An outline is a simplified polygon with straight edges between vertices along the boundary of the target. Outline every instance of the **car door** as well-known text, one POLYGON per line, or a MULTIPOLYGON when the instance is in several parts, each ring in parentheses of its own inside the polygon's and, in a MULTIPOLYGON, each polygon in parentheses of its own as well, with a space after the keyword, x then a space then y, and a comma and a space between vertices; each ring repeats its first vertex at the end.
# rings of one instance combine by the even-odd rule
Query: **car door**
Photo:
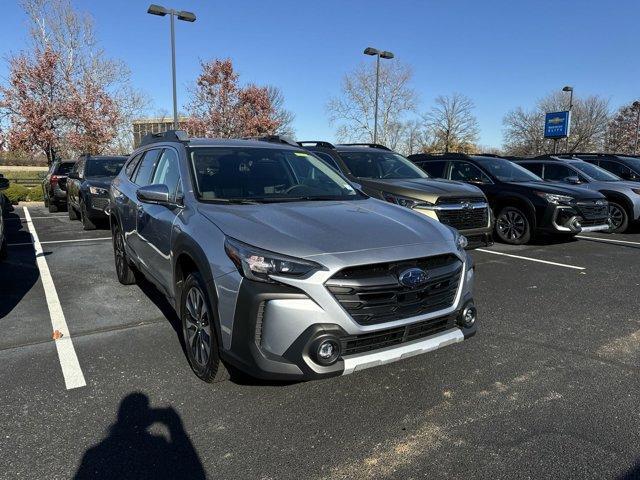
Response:
POLYGON ((124 168, 124 175, 117 176, 112 185, 112 198, 113 204, 112 208, 116 215, 123 233, 126 247, 130 256, 137 259, 137 253, 133 245, 133 237, 135 234, 137 207, 136 191, 138 187, 134 182, 136 170, 146 152, 141 152, 132 157, 126 164, 124 168))
POLYGON ((71 176, 74 178, 68 177, 67 184, 67 195, 69 204, 73 206, 77 211, 79 208, 79 194, 81 182, 84 177, 84 167, 87 159, 80 159, 74 166, 72 170, 73 175, 71 176))
POLYGON ((156 278, 163 287, 169 290, 172 283, 173 274, 172 270, 171 243, 175 219, 182 209, 179 204, 182 191, 182 186, 179 167, 179 154, 173 147, 167 147, 162 150, 148 184, 151 185, 166 185, 169 192, 169 205, 164 205, 145 203, 138 203, 137 230, 140 243, 139 247, 141 255, 144 255, 147 267, 152 276, 156 278))
POLYGON ((462 160, 453 160, 443 169, 446 174, 446 178, 450 180, 460 181, 472 184, 480 188, 490 202, 491 202, 498 190, 489 176, 478 166, 470 162, 462 160))
POLYGON ((578 172, 568 166, 561 163, 553 163, 549 162, 544 164, 543 176, 544 180, 559 183, 565 183, 573 184, 575 183, 569 180, 573 178, 578 178, 579 183, 585 183, 586 179, 578 172))

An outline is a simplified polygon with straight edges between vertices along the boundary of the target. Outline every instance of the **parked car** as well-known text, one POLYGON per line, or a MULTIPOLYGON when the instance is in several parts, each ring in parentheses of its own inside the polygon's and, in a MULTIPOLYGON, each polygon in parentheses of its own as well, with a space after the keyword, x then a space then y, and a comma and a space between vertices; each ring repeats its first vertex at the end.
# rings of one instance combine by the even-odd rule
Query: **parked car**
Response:
POLYGON ((300 145, 325 161, 331 166, 345 175, 348 179, 361 185, 363 191, 370 196, 406 207, 459 230, 469 240, 469 249, 492 244, 492 216, 486 197, 477 187, 463 183, 431 178, 404 157, 384 146, 376 144, 351 144, 333 145, 327 142, 309 141, 301 141, 300 145))
POLYGON ((5 196, 1 193, 9 187, 9 180, 5 178, 1 173, 0 175, 0 260, 2 260, 6 257, 7 251, 7 246, 5 229, 4 222, 4 217, 6 205, 5 204, 5 196))
POLYGON ((108 219, 109 199, 109 190, 111 182, 121 170, 128 157, 122 156, 82 156, 68 175, 66 185, 69 219, 74 220, 81 219, 84 230, 91 230, 96 228, 96 221, 108 219))
POLYGON ((583 188, 602 193, 608 199, 611 224, 610 231, 617 233, 625 232, 633 221, 640 219, 640 184, 623 180, 615 175, 595 165, 576 158, 561 158, 557 156, 541 156, 534 159, 518 160, 519 164, 550 182, 577 185, 583 188))
POLYGON ((301 380, 345 374, 429 351, 466 339, 476 332, 476 312, 472 295, 475 268, 466 252, 464 237, 451 228, 400 207, 368 197, 335 170, 301 147, 250 140, 189 139, 184 132, 171 131, 146 137, 111 185, 111 222, 117 277, 122 284, 134 283, 136 269, 163 291, 181 319, 188 360, 194 372, 208 383, 226 378, 226 364, 261 378, 301 380))
POLYGON ((572 155, 575 157, 600 167, 627 181, 640 182, 640 158, 632 156, 603 154, 585 154, 579 153, 572 155))
POLYGON ((581 232, 609 230, 607 200, 599 193, 571 186, 551 185, 529 171, 505 158, 489 155, 444 154, 438 155, 417 154, 408 157, 432 176, 468 182, 478 186, 486 195, 496 218, 495 233, 501 241, 511 244, 524 244, 530 241, 535 233, 542 232, 565 236, 572 236, 581 232))
POLYGON ((52 164, 42 182, 43 195, 45 207, 48 207, 49 212, 53 213, 65 208, 67 204, 67 196, 63 186, 68 174, 73 168, 76 162, 75 160, 55 160, 52 164))

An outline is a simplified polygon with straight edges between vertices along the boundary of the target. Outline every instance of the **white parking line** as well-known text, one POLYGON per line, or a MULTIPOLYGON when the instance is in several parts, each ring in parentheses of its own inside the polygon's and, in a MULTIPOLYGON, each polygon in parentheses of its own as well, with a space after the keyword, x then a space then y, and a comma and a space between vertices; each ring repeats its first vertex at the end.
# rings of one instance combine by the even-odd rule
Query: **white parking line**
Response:
POLYGON ((626 244, 635 245, 639 245, 640 247, 640 242, 635 242, 622 240, 610 239, 606 239, 598 237, 585 236, 581 235, 577 235, 576 238, 584 239, 589 240, 600 242, 609 243, 626 244))
POLYGON ((77 357, 55 286, 53 281, 36 231, 27 208, 23 207, 28 228, 33 240, 33 244, 35 252, 36 260, 44 290, 50 316, 53 331, 59 331, 63 336, 54 341, 56 347, 65 383, 66 389, 71 389, 86 386, 86 382, 77 357))
MULTIPOLYGON (((35 216, 29 217, 33 220, 38 219, 45 219, 60 218, 64 218, 67 216, 65 215, 51 215, 47 216, 35 216)), ((12 220, 26 221, 26 218, 20 217, 9 217, 4 219, 7 221, 12 220)))
MULTIPOLYGON (((112 237, 99 237, 97 238, 75 239, 64 240, 46 241, 40 242, 41 245, 50 244, 72 243, 79 242, 102 241, 108 240, 112 240, 112 237)), ((33 242, 22 242, 18 243, 8 243, 7 246, 20 246, 33 245, 33 242)))
POLYGON ((552 265, 567 268, 578 270, 585 270, 585 267, 582 267, 571 265, 554 262, 538 259, 527 257, 510 254, 482 249, 476 249, 475 251, 514 258, 524 260, 540 263, 552 265))

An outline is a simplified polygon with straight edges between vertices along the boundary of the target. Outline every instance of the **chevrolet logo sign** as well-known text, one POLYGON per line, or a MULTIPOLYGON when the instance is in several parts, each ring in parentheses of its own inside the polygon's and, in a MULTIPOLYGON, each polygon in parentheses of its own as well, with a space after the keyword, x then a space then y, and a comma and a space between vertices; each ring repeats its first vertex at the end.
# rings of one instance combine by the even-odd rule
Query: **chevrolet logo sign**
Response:
POLYGON ((548 118, 548 123, 555 125, 565 122, 563 117, 553 117, 549 119, 548 118))

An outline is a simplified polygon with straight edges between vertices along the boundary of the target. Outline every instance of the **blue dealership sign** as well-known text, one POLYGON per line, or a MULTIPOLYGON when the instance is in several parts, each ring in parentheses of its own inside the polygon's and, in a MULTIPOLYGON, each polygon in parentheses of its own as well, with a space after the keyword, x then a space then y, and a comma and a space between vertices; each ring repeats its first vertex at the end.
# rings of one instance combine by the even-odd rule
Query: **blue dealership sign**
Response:
POLYGON ((564 138, 570 135, 570 111, 562 111, 560 112, 556 112, 546 113, 545 118, 544 137, 553 139, 564 138))

